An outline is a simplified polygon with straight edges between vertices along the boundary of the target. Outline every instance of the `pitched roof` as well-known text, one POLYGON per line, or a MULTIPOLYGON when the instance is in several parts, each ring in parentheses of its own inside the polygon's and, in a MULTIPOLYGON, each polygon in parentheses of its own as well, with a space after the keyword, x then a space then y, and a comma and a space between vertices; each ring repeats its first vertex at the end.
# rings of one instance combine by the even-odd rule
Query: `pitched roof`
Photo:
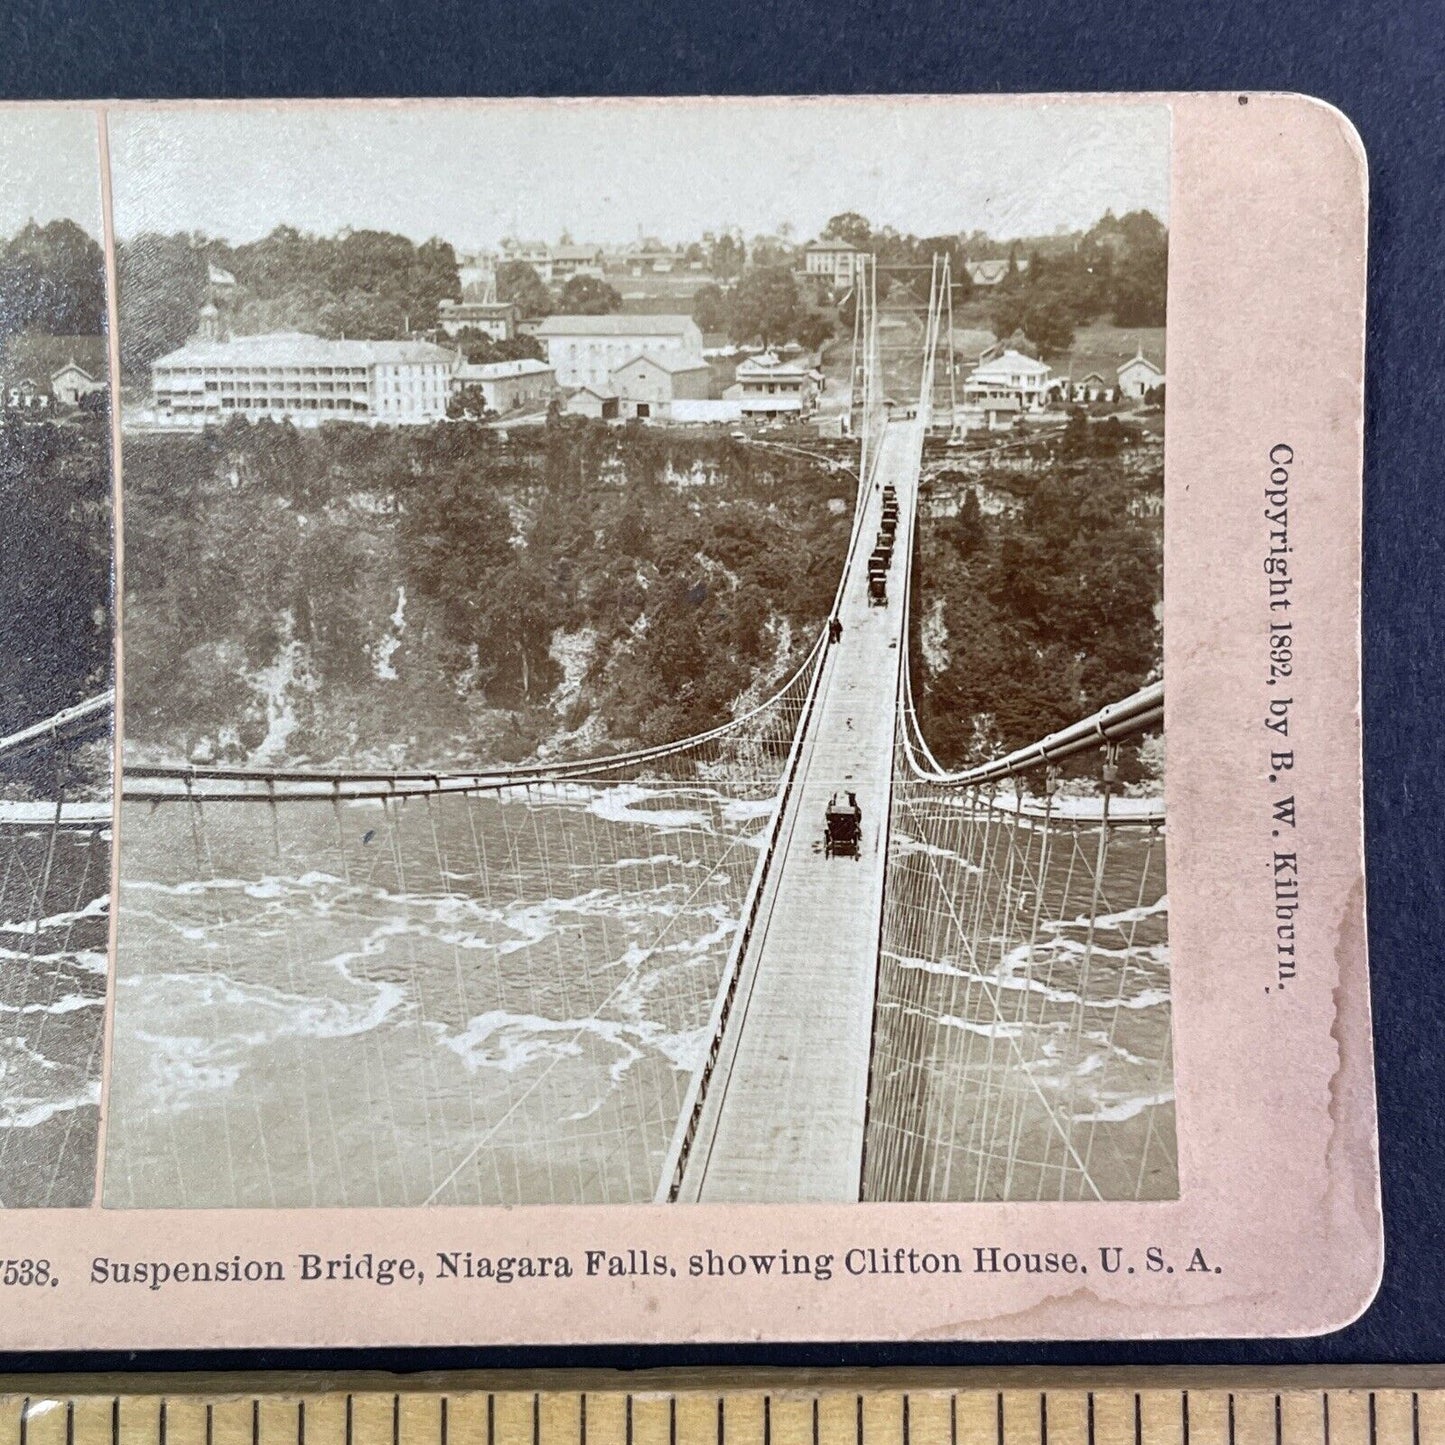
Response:
POLYGON ((856 252, 860 249, 845 240, 836 238, 821 238, 808 244, 806 251, 856 252))
POLYGON ((735 368, 735 376, 740 379, 745 376, 759 378, 788 376, 806 378, 810 369, 796 361, 783 361, 775 353, 767 352, 756 356, 748 357, 735 368))
POLYGON ((1110 328, 1083 328, 1077 334, 1066 361, 1060 360, 1060 369, 1078 378, 1094 370, 1107 377, 1113 377, 1119 367, 1133 358, 1141 349, 1146 358, 1163 369, 1165 365, 1165 333, 1163 328, 1121 331, 1110 328))
POLYGON ((554 367, 544 362, 530 358, 488 363, 464 364, 457 373, 463 381, 478 381, 499 380, 531 375, 554 374, 554 367))
POLYGON ((1004 258, 966 262, 966 269, 971 279, 977 284, 991 284, 1001 281, 1008 273, 1008 260, 1004 258))
POLYGON ((451 314, 463 312, 480 315, 498 314, 514 312, 518 309, 515 302, 494 301, 441 299, 438 303, 438 308, 451 314))
POLYGON ((536 327, 535 334, 542 337, 569 335, 592 336, 662 336, 683 335, 696 328, 696 324, 690 316, 679 314, 663 314, 647 315, 613 313, 601 315, 550 315, 536 327))
POLYGON ((379 364, 452 363, 455 353, 428 342, 412 340, 332 340, 301 332, 274 332, 215 341, 194 340, 158 359, 154 364, 161 367, 188 366, 274 365, 289 366, 343 366, 358 367, 379 364))
POLYGON ((645 361, 670 374, 676 374, 689 371, 710 370, 707 362, 692 357, 656 356, 644 351, 632 357, 611 370, 613 375, 645 361))
POLYGON ((1143 365, 1156 374, 1163 375, 1163 369, 1159 365, 1140 350, 1133 356, 1118 366, 1117 373, 1121 375, 1127 370, 1136 365, 1143 365))
POLYGON ((1019 373, 1038 376, 1050 374, 1051 369, 1047 364, 1011 348, 975 367, 969 379, 988 379, 996 375, 1019 373))

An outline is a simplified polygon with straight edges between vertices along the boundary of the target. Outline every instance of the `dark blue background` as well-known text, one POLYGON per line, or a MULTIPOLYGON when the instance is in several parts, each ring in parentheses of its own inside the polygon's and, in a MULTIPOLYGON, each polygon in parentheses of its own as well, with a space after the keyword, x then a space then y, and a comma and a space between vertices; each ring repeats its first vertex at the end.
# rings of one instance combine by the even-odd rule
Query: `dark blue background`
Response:
MULTIPOLYGON (((1439 0, 1376 6, 1245 0, 905 0, 821 3, 817 0, 619 0, 613 4, 551 0, 258 0, 219 7, 189 0, 5 0, 0 5, 0 98, 1041 91, 1060 90, 1276 89, 1309 92, 1339 105, 1359 127, 1370 159, 1372 188, 1365 555, 1365 745, 1370 927, 1387 1234, 1385 1282, 1374 1306, 1349 1329, 1315 1340, 1121 1345, 935 1346, 289 1353, 8 1358, 5 1368, 423 1367, 740 1363, 744 1364, 1445 1362, 1445 1136, 1445 956, 1442 937, 1441 623, 1445 605, 1445 459, 1441 458, 1445 311, 1445 49, 1439 0)), ((1270 1179, 1258 1180, 1258 1208, 1270 1209, 1270 1179)))

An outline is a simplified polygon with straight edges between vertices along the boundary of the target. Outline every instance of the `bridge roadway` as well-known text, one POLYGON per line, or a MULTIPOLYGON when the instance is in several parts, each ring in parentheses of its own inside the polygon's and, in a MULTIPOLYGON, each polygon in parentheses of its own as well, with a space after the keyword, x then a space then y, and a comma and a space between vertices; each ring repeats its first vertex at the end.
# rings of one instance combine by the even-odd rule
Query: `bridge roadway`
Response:
POLYGON ((798 776, 782 821, 778 848, 760 898, 759 921, 741 965, 738 992, 681 1181, 680 1202, 854 1201, 859 1197, 889 816, 897 694, 904 655, 902 594, 922 443, 920 422, 889 423, 882 441, 858 550, 843 588, 841 640, 828 651, 813 720, 800 748, 798 776), (900 507, 898 545, 888 577, 887 607, 868 606, 866 566, 881 515, 881 487, 888 480, 896 485, 900 507), (853 789, 863 810, 861 858, 825 858, 821 844, 824 810, 832 794, 853 789))

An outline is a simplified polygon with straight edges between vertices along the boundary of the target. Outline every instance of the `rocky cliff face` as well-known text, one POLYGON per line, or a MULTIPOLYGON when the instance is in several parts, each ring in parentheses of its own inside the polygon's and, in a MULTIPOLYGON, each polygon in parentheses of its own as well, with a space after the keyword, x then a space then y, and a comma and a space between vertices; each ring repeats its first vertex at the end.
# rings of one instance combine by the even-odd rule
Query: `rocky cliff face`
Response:
POLYGON ((801 458, 762 463, 723 439, 650 431, 640 438, 568 422, 507 444, 480 427, 451 425, 397 434, 336 427, 300 436, 288 427, 239 425, 200 437, 137 437, 127 442, 127 756, 141 759, 434 767, 520 759, 548 749, 584 753, 615 744, 680 736, 714 724, 785 676, 822 626, 846 543, 851 482, 801 458))

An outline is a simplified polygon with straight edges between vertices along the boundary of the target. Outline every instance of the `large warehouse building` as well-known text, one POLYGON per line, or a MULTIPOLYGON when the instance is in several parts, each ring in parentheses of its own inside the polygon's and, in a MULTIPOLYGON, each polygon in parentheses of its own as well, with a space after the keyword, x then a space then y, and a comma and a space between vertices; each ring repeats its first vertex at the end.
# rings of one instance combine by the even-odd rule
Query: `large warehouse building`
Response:
POLYGON ((535 328, 535 335, 543 343, 560 387, 568 389, 587 387, 600 392, 612 392, 610 377, 615 370, 644 353, 659 361, 688 360, 703 364, 703 337, 692 317, 676 314, 607 314, 603 315, 556 315, 548 317, 535 328))

